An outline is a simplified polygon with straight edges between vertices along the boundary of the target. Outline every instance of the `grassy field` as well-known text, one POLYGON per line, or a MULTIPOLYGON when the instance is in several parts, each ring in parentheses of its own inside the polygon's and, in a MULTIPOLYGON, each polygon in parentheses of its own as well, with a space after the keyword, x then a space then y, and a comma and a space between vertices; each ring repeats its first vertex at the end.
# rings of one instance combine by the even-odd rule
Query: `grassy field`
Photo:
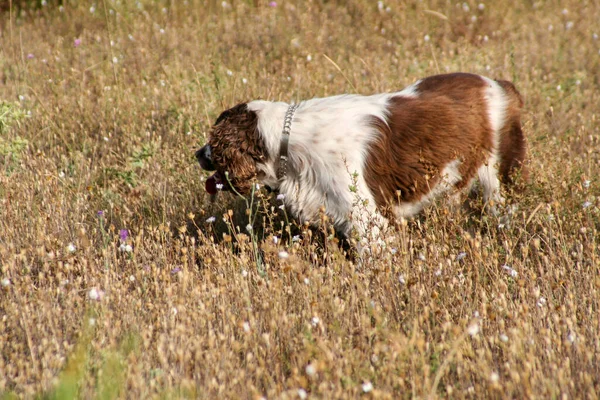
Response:
POLYGON ((2 1, 0 23, 0 392, 4 398, 282 398, 598 398, 600 394, 600 44, 600 4, 597 0, 531 1, 277 1, 129 1, 121 0, 16 2, 2 1), (249 212, 245 201, 225 194, 212 204, 204 192, 203 173, 192 157, 219 112, 240 101, 258 98, 289 101, 348 92, 369 93, 397 90, 427 75, 450 71, 466 71, 514 81, 527 102, 523 118, 532 180, 521 194, 508 194, 511 221, 451 209, 443 200, 397 230, 381 255, 360 268, 345 259, 325 227, 312 231, 294 225, 265 192, 257 192, 249 212))

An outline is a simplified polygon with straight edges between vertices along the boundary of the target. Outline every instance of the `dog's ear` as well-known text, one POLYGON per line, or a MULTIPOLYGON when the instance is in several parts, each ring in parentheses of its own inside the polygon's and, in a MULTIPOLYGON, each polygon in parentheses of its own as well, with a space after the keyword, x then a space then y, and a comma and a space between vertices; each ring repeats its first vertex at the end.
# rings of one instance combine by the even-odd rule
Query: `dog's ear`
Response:
POLYGON ((238 116, 241 114, 243 114, 248 111, 247 104, 248 103, 240 103, 235 106, 222 112, 216 120, 214 125, 217 125, 225 120, 230 119, 233 117, 238 116))

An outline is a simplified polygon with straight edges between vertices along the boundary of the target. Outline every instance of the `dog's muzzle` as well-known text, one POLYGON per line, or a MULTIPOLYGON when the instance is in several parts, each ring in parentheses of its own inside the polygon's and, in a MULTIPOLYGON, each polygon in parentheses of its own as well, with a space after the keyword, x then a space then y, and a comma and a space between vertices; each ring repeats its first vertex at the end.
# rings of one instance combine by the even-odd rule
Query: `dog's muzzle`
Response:
MULTIPOLYGON (((229 186, 221 177, 220 173, 218 171, 206 179, 205 186, 205 190, 211 195, 213 199, 219 190, 228 190, 229 186)), ((196 151, 195 155, 202 169, 208 171, 215 171, 216 169, 212 161, 212 157, 211 148, 209 145, 206 145, 197 151, 196 151)))
POLYGON ((212 155, 210 145, 206 145, 194 153, 202 169, 209 171, 213 171, 216 169, 213 164, 212 159, 212 155))

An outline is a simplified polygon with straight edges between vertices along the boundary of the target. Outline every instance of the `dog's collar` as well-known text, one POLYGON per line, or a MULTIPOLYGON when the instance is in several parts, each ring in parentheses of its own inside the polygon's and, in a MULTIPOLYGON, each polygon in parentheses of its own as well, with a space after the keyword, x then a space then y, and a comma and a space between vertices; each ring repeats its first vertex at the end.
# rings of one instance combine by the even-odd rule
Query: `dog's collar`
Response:
POLYGON ((280 180, 284 178, 287 173, 288 161, 289 139, 290 135, 293 116, 295 112, 299 106, 299 104, 290 104, 287 110, 285 115, 283 128, 281 137, 279 161, 277 171, 277 178, 280 180))

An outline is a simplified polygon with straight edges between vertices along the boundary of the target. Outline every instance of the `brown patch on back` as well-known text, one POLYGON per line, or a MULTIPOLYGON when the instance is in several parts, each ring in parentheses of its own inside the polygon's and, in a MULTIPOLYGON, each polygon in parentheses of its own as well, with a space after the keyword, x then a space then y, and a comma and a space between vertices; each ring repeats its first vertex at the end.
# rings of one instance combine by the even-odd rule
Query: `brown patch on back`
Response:
POLYGON ((505 122, 500 132, 500 146, 499 150, 500 158, 500 166, 499 170, 502 181, 507 184, 512 184, 514 175, 520 172, 523 179, 527 182, 528 176, 528 172, 525 165, 526 149, 526 143, 524 135, 522 131, 520 117, 522 108, 524 103, 522 97, 515 87, 511 82, 502 80, 497 80, 498 83, 504 90, 508 100, 505 122))
POLYGON ((371 145, 365 164, 365 180, 379 207, 384 207, 396 199, 403 203, 417 201, 439 182, 442 170, 452 161, 459 159, 461 163, 459 169, 462 179, 455 185, 459 188, 467 184, 475 175, 479 167, 489 156, 492 146, 492 134, 487 112, 487 104, 483 96, 483 89, 487 83, 478 76, 467 74, 450 74, 430 77, 420 82, 417 88, 417 98, 398 96, 390 100, 387 124, 374 116, 370 122, 382 133, 371 145))
POLYGON ((211 147, 213 164, 221 176, 225 177, 225 171, 229 172, 229 179, 234 187, 241 193, 247 192, 251 186, 251 181, 257 174, 256 163, 267 159, 267 151, 257 127, 258 117, 254 111, 248 110, 247 103, 241 103, 230 109, 223 112, 217 119, 211 131, 209 142, 211 147))

